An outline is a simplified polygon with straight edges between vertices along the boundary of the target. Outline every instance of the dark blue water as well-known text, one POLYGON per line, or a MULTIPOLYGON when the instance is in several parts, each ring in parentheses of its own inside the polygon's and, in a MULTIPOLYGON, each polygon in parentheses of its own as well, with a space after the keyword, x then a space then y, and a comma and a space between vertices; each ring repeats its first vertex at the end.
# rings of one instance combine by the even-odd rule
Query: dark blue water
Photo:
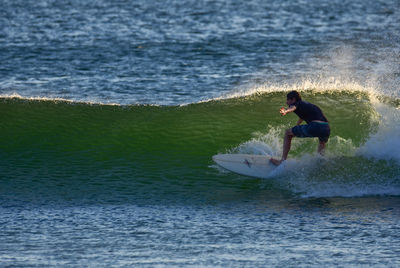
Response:
POLYGON ((400 1, 269 1, 251 0, 177 1, 86 1, 68 0, 10 1, 0 0, 0 228, 0 266, 34 267, 85 266, 157 266, 284 267, 359 266, 396 267, 400 265, 400 135, 400 64, 400 1), (228 151, 254 153, 265 150, 280 153, 283 130, 296 122, 295 117, 282 119, 276 111, 285 103, 285 91, 296 89, 323 108, 332 123, 333 134, 328 146, 327 163, 312 154, 315 149, 314 142, 294 142, 292 158, 297 162, 286 173, 270 180, 248 178, 217 168, 211 161, 212 154, 228 151))
POLYGON ((400 10, 399 1, 182 1, 1 1, 0 31, 1 91, 3 95, 17 94, 26 97, 63 98, 108 103, 182 104, 217 97, 252 84, 261 85, 272 82, 280 84, 297 82, 302 78, 334 73, 342 79, 357 78, 357 82, 364 82, 372 76, 381 83, 389 77, 398 81, 398 70, 400 10))

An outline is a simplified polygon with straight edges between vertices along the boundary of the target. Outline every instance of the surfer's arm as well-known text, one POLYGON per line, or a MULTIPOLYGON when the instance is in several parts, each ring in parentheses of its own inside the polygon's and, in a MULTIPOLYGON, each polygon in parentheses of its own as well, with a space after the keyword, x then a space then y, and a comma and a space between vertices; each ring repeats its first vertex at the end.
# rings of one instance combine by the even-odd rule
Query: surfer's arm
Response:
POLYGON ((281 115, 286 115, 288 113, 292 112, 296 110, 296 106, 293 105, 291 106, 290 107, 286 109, 285 109, 283 106, 280 110, 281 115))

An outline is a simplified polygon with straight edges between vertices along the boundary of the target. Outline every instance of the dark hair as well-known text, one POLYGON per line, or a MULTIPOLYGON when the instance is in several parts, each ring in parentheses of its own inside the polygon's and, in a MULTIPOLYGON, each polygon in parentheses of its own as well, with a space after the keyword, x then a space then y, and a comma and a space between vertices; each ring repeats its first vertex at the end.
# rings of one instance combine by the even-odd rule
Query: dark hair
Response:
POLYGON ((296 91, 295 90, 290 92, 287 94, 287 99, 291 99, 294 98, 297 100, 295 101, 300 101, 302 100, 300 94, 296 91))

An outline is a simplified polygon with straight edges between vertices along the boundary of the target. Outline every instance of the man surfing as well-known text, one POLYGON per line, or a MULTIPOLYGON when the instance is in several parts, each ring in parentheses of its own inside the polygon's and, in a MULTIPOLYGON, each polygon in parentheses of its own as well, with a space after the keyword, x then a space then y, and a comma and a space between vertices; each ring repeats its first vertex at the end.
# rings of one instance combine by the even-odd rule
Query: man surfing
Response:
POLYGON ((302 100, 300 94, 296 91, 292 91, 287 94, 287 103, 288 107, 286 110, 283 106, 280 110, 281 115, 283 116, 291 112, 298 114, 299 119, 296 125, 292 128, 286 130, 284 138, 283 151, 281 160, 271 158, 269 161, 275 165, 280 165, 285 159, 286 161, 291 145, 291 141, 293 137, 299 137, 303 138, 308 137, 318 137, 319 139, 318 153, 323 154, 326 144, 330 135, 330 129, 328 121, 319 107, 315 105, 302 100), (306 121, 307 125, 301 125, 302 121, 306 121))

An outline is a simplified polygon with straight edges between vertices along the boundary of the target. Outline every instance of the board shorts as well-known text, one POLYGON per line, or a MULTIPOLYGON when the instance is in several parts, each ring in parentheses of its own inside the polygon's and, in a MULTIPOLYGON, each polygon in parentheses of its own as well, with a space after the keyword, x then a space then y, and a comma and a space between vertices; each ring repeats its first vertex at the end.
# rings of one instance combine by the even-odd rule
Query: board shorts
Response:
POLYGON ((321 143, 322 142, 327 142, 329 138, 330 134, 330 128, 328 123, 322 122, 311 122, 305 125, 299 125, 292 128, 292 133, 297 137, 302 137, 300 138, 307 137, 318 137, 321 143))

